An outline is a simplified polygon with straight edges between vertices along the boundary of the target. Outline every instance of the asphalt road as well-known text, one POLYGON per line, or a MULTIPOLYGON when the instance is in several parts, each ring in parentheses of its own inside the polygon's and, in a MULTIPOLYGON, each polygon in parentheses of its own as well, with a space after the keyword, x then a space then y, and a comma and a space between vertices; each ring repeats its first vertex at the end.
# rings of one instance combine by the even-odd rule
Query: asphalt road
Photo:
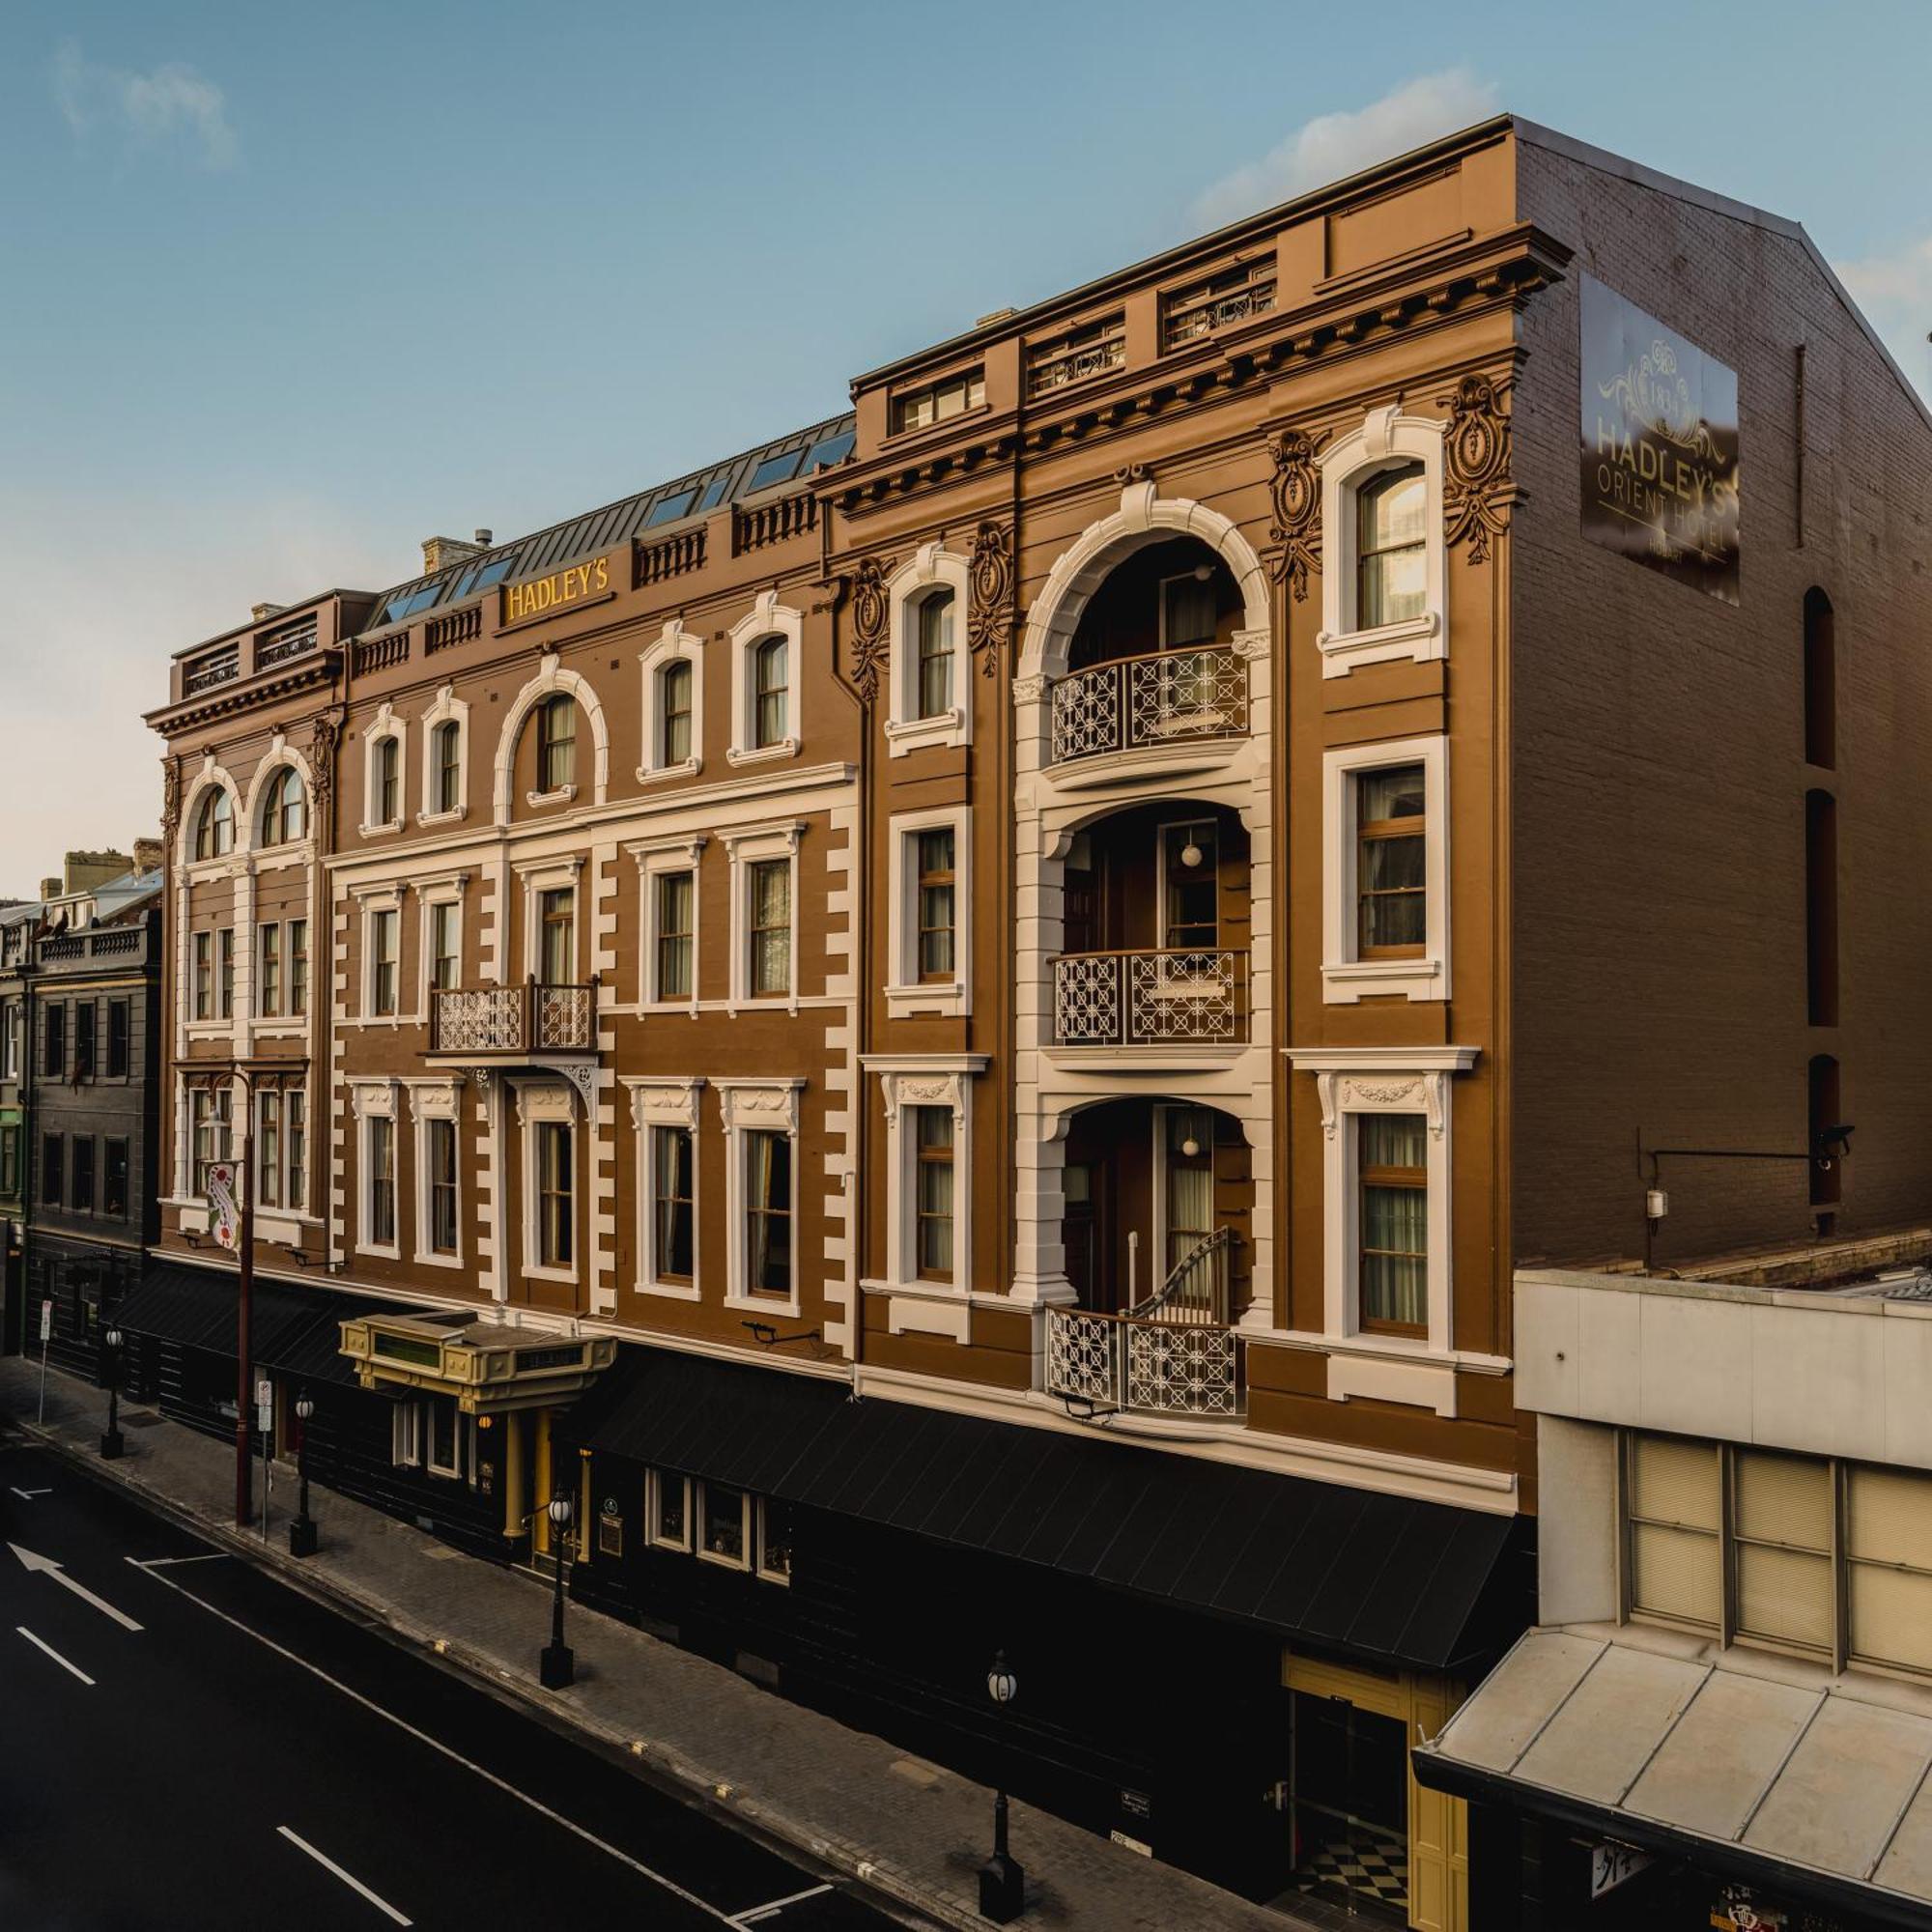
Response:
POLYGON ((629 1926, 655 1932, 853 1932, 894 1924, 874 1909, 441 1668, 165 1520, 44 1452, 0 1438, 0 1926, 11 1932, 243 1932, 304 1928, 629 1926), (63 1566, 56 1572, 23 1563, 9 1545, 63 1566))

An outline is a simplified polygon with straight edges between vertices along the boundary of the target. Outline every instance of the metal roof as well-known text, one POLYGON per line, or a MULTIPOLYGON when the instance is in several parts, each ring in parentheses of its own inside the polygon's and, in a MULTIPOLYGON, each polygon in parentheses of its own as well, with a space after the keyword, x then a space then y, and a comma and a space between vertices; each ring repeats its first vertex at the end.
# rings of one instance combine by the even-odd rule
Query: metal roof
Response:
POLYGON ((856 440, 856 415, 847 412, 601 507, 468 557, 436 573, 418 576, 383 592, 367 624, 372 631, 463 600, 495 584, 541 576, 614 547, 646 530, 669 526, 838 465, 848 458, 856 440))

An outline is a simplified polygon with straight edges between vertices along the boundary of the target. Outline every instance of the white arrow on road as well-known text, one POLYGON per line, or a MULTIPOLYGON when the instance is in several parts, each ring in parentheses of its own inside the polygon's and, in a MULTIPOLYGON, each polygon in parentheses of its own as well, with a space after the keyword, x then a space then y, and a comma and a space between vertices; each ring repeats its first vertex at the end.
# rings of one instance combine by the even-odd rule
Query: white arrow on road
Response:
POLYGON ((8 1547, 29 1573, 43 1573, 99 1610, 131 1632, 141 1632, 143 1626, 66 1574, 61 1563, 9 1543, 8 1547))

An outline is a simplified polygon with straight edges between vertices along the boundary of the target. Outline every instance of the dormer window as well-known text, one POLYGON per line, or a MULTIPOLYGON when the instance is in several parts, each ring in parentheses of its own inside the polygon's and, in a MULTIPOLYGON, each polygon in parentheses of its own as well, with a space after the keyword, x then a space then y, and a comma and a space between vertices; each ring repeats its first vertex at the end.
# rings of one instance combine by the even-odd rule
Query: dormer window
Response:
POLYGON ((298 841, 305 836, 307 828, 305 793, 300 776, 293 766, 283 765, 270 779, 261 811, 260 824, 260 843, 268 847, 298 841))
POLYGON ((1426 607, 1426 520, 1427 487, 1422 464, 1411 463, 1380 472, 1357 490, 1357 629, 1366 630, 1421 616, 1426 607))
POLYGON ((896 435, 933 426, 985 406, 983 367, 975 366, 924 387, 894 395, 891 401, 891 433, 896 435))
POLYGON ((232 799, 225 787, 217 786, 206 798, 197 816, 195 835, 195 857, 198 862, 224 856, 232 851, 234 840, 234 810, 232 799))

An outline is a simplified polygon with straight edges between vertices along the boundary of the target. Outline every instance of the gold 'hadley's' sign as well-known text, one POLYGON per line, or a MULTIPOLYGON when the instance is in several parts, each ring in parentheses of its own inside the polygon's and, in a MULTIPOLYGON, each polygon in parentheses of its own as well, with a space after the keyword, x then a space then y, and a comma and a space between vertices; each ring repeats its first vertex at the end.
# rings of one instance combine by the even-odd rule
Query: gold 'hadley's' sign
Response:
POLYGON ((599 556, 585 563, 559 570, 542 578, 502 586, 499 629, 505 629, 611 596, 609 556, 599 556))
POLYGON ((1737 374, 1588 274, 1581 282, 1580 477, 1582 532, 1591 540, 1732 605, 1739 603, 1740 432, 1737 374))

